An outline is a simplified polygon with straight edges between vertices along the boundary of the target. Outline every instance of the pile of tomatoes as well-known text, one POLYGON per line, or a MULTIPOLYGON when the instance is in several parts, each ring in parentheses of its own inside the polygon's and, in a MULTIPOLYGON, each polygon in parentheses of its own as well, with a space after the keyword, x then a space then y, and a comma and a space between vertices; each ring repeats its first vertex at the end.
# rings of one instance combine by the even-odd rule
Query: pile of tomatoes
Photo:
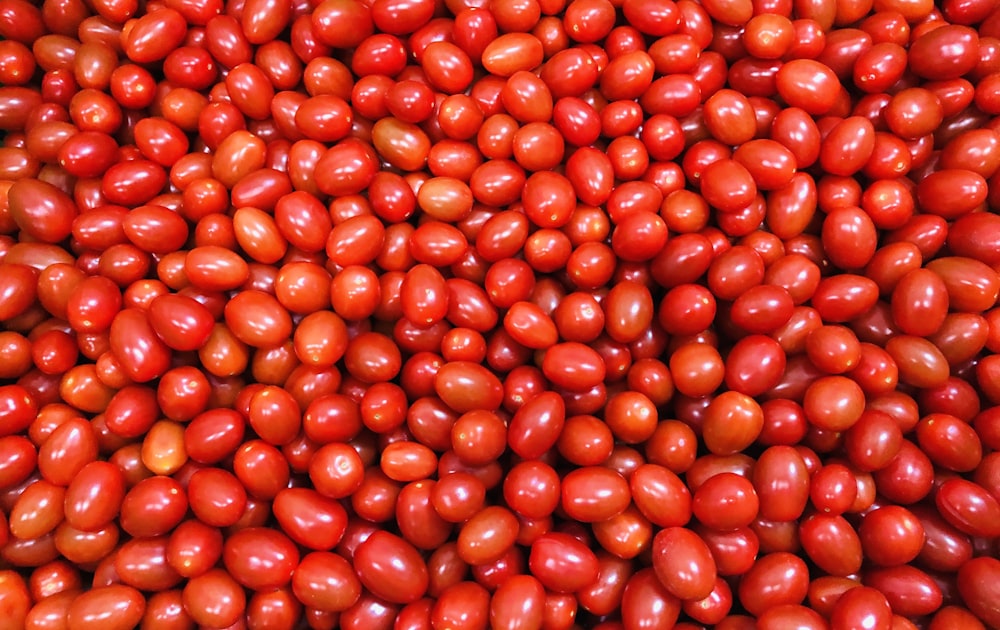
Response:
POLYGON ((1000 9, 985 0, 0 0, 0 630, 360 629, 687 630, 970 630, 1000 627, 1000 9))

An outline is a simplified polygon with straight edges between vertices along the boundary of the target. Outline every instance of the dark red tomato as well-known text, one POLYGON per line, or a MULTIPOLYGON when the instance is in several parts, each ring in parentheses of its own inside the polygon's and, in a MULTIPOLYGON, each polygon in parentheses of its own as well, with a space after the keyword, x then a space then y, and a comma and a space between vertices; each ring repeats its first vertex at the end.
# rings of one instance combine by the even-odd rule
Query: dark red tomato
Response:
POLYGON ((801 516, 809 499, 809 472, 801 455, 791 446, 778 445, 766 449, 760 456, 754 466, 752 480, 760 501, 760 516, 768 520, 779 522, 794 520, 801 516))
POLYGON ((529 561, 529 566, 533 575, 545 586, 552 591, 571 593, 591 584, 597 579, 599 567, 598 560, 594 553, 581 542, 568 534, 552 532, 541 536, 532 543, 529 561))
POLYGON ((949 307, 956 311, 977 312, 990 308, 995 302, 994 294, 996 283, 994 274, 989 272, 979 261, 962 257, 942 257, 929 262, 927 268, 937 274, 945 284, 949 299, 949 307), (979 308, 988 304, 985 308, 979 308))
POLYGON ((629 579, 622 596, 622 616, 624 627, 637 628, 674 627, 681 610, 681 602, 665 588, 652 569, 648 568, 633 574, 629 579))
POLYGON ((275 497, 272 507, 276 519, 284 532, 296 542, 310 549, 325 550, 331 549, 339 543, 344 534, 347 524, 347 513, 338 501, 324 497, 314 490, 303 488, 288 488, 280 491, 275 497))
POLYGON ((189 580, 183 591, 184 608, 197 624, 218 627, 227 627, 235 623, 244 613, 246 605, 246 595, 241 586, 224 569, 213 569, 189 580))
POLYGON ((114 569, 124 584, 148 591, 163 591, 177 585, 183 577, 169 565, 167 559, 168 537, 149 538, 133 539, 123 544, 114 556, 114 569))
POLYGON ((570 517, 583 522, 599 522, 620 514, 630 503, 630 495, 627 482, 622 475, 611 469, 597 466, 575 469, 563 478, 561 489, 561 507, 570 517))
POLYGON ((846 576, 855 573, 860 569, 863 558, 861 541, 849 522, 842 516, 815 514, 803 520, 799 526, 799 535, 803 548, 810 559, 825 572, 831 575, 846 576))
POLYGON ((874 510, 865 516, 858 531, 866 558, 881 566, 895 566, 911 562, 920 552, 924 545, 925 537, 924 528, 917 516, 903 507, 890 505, 874 510))
POLYGON ((262 591, 271 590, 285 586, 291 580, 293 572, 299 563, 299 553, 294 543, 281 532, 265 528, 247 528, 233 534, 226 540, 223 552, 223 560, 227 570, 244 586, 253 590, 262 591))
POLYGON ((80 418, 71 418, 55 428, 39 449, 37 464, 42 477, 60 486, 68 486, 84 468, 95 460, 98 452, 98 442, 90 423, 80 418))
POLYGON ((916 428, 917 440, 922 449, 936 465, 954 471, 967 472, 976 468, 982 459, 982 446, 979 438, 969 424, 950 414, 932 413, 920 420, 916 428))
POLYGON ((221 556, 223 545, 223 536, 220 530, 208 526, 196 520, 190 520, 181 524, 170 534, 166 550, 166 561, 174 571, 185 577, 193 577, 204 573, 217 563, 221 556))
POLYGON ((930 569, 942 571, 955 571, 959 567, 972 558, 973 552, 971 538, 945 521, 934 509, 923 506, 914 506, 913 513, 917 516, 925 534, 925 542, 919 554, 920 561, 930 569))
POLYGON ((188 483, 188 498, 192 512, 203 522, 214 527, 227 527, 233 525, 242 517, 247 505, 246 491, 233 474, 218 468, 203 468, 192 475, 188 483))
POLYGON ((1000 621, 1000 609, 996 603, 1000 600, 997 596, 998 583, 996 579, 1000 572, 1000 561, 991 557, 980 557, 966 563, 958 572, 958 590, 964 602, 979 619, 991 626, 996 626, 1000 621))
POLYGON ((572 391, 583 391, 595 386, 604 380, 606 369, 604 361, 598 353, 590 347, 574 342, 566 342, 554 346, 547 350, 542 361, 542 369, 548 379, 557 386, 572 391))
POLYGON ((836 600, 830 618, 831 622, 841 627, 869 627, 891 626, 892 610, 884 595, 869 587, 860 586, 848 589, 836 600))
POLYGON ((942 169, 930 174, 919 182, 916 190, 918 203, 925 212, 949 219, 956 219, 970 212, 981 205, 986 199, 988 192, 986 181, 980 174, 964 169, 942 169))
POLYGON ((543 392, 525 403, 516 411, 510 421, 506 434, 507 441, 513 451, 522 457, 529 459, 542 457, 556 442, 562 433, 566 417, 565 403, 561 397, 553 392, 543 392))
POLYGON ((732 530, 749 525, 757 516, 759 508, 759 499, 753 486, 749 479, 733 472, 719 472, 710 476, 696 487, 693 494, 692 505, 693 514, 700 522, 713 529, 721 531, 732 530))
POLYGON ((64 513, 66 520, 72 527, 84 531, 95 531, 111 522, 117 515, 126 492, 124 477, 118 467, 106 462, 94 461, 83 467, 69 483, 64 500, 64 513))
POLYGON ((823 245, 832 263, 845 270, 858 269, 869 263, 876 249, 876 229, 870 217, 860 209, 852 208, 838 208, 828 214, 823 224, 822 233, 823 245))
POLYGON ((820 163, 826 172, 835 175, 849 176, 860 170, 869 160, 875 147, 875 130, 872 124, 868 119, 858 116, 852 116, 837 124, 824 138, 820 154, 820 163))
POLYGON ((338 612, 347 610, 357 602, 361 595, 361 584, 348 561, 336 554, 325 551, 317 551, 305 555, 292 575, 292 589, 296 599, 308 607, 319 611, 338 612))
POLYGON ((71 197, 51 183, 34 179, 20 179, 11 186, 7 192, 10 216, 17 226, 33 238, 43 242, 56 243, 66 238, 71 232, 73 222, 78 212, 71 197))
POLYGON ((170 366, 170 354, 169 349, 156 334, 144 313, 136 309, 127 309, 117 314, 111 324, 110 344, 126 375, 134 381, 140 383, 146 382, 163 375, 170 366))
POLYGON ((481 567, 499 562, 510 552, 517 539, 518 528, 516 515, 510 510, 504 507, 495 505, 484 508, 461 526, 456 542, 458 556, 464 562, 472 566, 481 567))
POLYGON ((994 536, 993 532, 1000 528, 998 523, 1000 504, 996 498, 979 485, 963 479, 956 478, 945 481, 938 489, 935 499, 935 504, 944 518, 955 527, 974 536, 994 536))
POLYGON ((13 504, 7 520, 10 532, 15 537, 27 540, 35 539, 45 535, 52 531, 61 519, 63 510, 61 506, 64 502, 65 490, 44 480, 39 480, 27 486, 13 504))
POLYGON ((679 527, 671 527, 663 530, 656 535, 653 542, 653 568, 658 578, 667 591, 680 599, 689 600, 699 600, 708 596, 715 587, 717 573, 715 561, 709 548, 693 531, 679 527))
POLYGON ((527 627, 541 626, 544 620, 545 604, 546 597, 544 588, 537 579, 529 575, 517 575, 512 577, 498 587, 492 596, 490 608, 490 623, 496 627, 517 627, 518 623, 527 627))
POLYGON ((969 72, 977 63, 979 38, 975 30, 966 26, 946 25, 941 28, 932 30, 917 38, 909 49, 909 66, 914 73, 926 79, 941 80, 957 78, 969 72))
POLYGON ((249 401, 248 418, 250 425, 263 440, 271 444, 281 446, 287 444, 293 440, 298 433, 301 426, 301 411, 297 402, 286 390, 273 386, 267 386, 253 392, 249 401))
POLYGON ((703 171, 700 179, 702 195, 709 204, 723 212, 736 212, 746 207, 754 198, 757 192, 757 187, 752 175, 749 170, 737 161, 727 158, 710 163, 703 171))
POLYGON ((791 553, 783 552, 775 552, 760 557, 740 581, 738 591, 740 601, 750 614, 759 615, 771 607, 785 604, 798 604, 805 599, 809 584, 808 568, 804 561, 791 553))
POLYGON ((777 75, 777 91, 789 106, 800 108, 813 115, 825 114, 832 108, 837 98, 840 84, 836 75, 828 66, 811 59, 796 59, 783 64, 777 75))
POLYGON ((873 409, 865 411, 859 419, 845 434, 845 448, 852 463, 861 469, 869 471, 880 470, 889 464, 899 451, 902 443, 902 432, 894 419, 887 414, 873 409))
POLYGON ((713 393, 725 379, 725 365, 717 349, 708 344, 696 343, 687 343, 674 351, 669 360, 669 367, 677 390, 683 394, 693 397, 702 397, 713 393))
POLYGON ((503 388, 500 382, 492 373, 476 363, 459 361, 446 363, 437 373, 435 380, 435 389, 443 401, 456 411, 463 413, 479 409, 490 411, 497 409, 502 401, 503 388))
POLYGON ((737 391, 724 392, 713 398, 706 409, 702 427, 702 437, 709 451, 719 455, 731 455, 742 451, 756 440, 763 426, 763 413, 756 401, 748 396, 737 391))
POLYGON ((865 584, 883 593, 895 614, 906 616, 917 616, 932 613, 940 607, 943 600, 941 589, 929 574, 911 565, 902 565, 896 567, 871 570, 866 573, 863 580, 865 584))
POLYGON ((127 40, 123 42, 126 53, 133 62, 140 63, 148 63, 162 59, 172 50, 179 46, 183 40, 186 30, 186 22, 181 13, 169 8, 164 14, 152 13, 141 17, 130 31, 127 40))
POLYGON ((66 623, 85 629, 135 627, 142 618, 146 605, 142 593, 137 589, 121 584, 112 584, 91 589, 82 593, 75 598, 66 611, 66 623))
POLYGON ((376 531, 357 547, 354 554, 354 566, 361 583, 374 594, 389 602, 408 603, 415 601, 425 594, 428 584, 427 565, 415 548, 403 539, 384 531, 376 531))
POLYGON ((245 290, 226 303, 224 314, 227 325, 236 338, 249 346, 256 348, 269 348, 280 344, 291 335, 292 325, 290 314, 273 296, 262 291, 245 290))
POLYGON ((108 402, 104 413, 106 426, 111 433, 126 438, 133 438, 141 436, 151 428, 156 420, 160 410, 157 405, 155 393, 148 389, 138 386, 130 385, 119 390, 108 402))
POLYGON ((147 313, 152 327, 159 337, 169 346, 177 350, 196 350, 202 347, 211 333, 214 323, 214 319, 209 311, 197 301, 187 296, 166 294, 156 298, 151 302, 147 313))

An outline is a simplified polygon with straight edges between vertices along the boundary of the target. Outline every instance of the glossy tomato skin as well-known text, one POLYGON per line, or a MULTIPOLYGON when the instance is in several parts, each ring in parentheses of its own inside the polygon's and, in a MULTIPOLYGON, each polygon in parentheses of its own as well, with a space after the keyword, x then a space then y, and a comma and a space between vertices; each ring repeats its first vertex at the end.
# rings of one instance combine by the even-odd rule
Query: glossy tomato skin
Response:
POLYGON ((992 518, 998 505, 996 498, 977 484, 960 479, 951 479, 942 484, 935 496, 935 503, 942 516, 950 523, 959 529, 973 535, 991 535, 996 526, 992 518))
POLYGON ((115 354, 129 378, 136 382, 146 382, 164 374, 169 367, 170 355, 169 350, 156 334, 143 313, 130 309, 119 313, 111 324, 111 349, 115 354))
POLYGON ((386 532, 374 532, 355 550, 354 561, 358 577, 367 588, 387 600, 402 603, 409 603, 418 599, 427 591, 427 566, 414 547, 403 539, 386 532))
POLYGON ((70 605, 67 611, 67 622, 85 628, 96 628, 110 623, 106 617, 109 610, 116 611, 114 624, 122 628, 134 625, 141 620, 146 607, 146 603, 140 591, 124 585, 116 584, 90 590, 77 596, 70 605))
POLYGON ((858 530, 865 556, 880 566, 894 566, 910 562, 919 555, 925 546, 927 537, 923 524, 915 514, 904 507, 889 505, 874 510, 866 515, 858 530))
POLYGON ((941 606, 942 596, 940 589, 930 576, 918 569, 909 565, 873 571, 865 576, 865 584, 882 592, 889 601, 894 613, 904 615, 930 614, 941 606))
POLYGON ((644 627, 671 626, 675 623, 680 613, 681 602, 666 590, 656 577, 652 569, 646 569, 636 573, 630 578, 623 594, 622 605, 623 622, 628 627, 644 627))
POLYGON ((959 591, 970 610, 981 620, 989 625, 995 625, 1000 618, 1000 609, 997 608, 996 601, 990 593, 995 590, 995 583, 991 579, 1000 568, 995 558, 981 557, 967 562, 958 572, 958 585, 959 591))
POLYGON ((148 313, 152 327, 166 344, 177 350, 197 350, 207 341, 214 323, 214 319, 206 308, 190 297, 167 294, 154 299, 150 305, 148 313))
POLYGON ((775 552, 759 558, 748 573, 741 579, 739 587, 739 597, 745 608, 753 614, 759 614, 771 606, 798 603, 804 600, 808 589, 807 569, 804 561, 787 552, 775 552), (786 579, 770 580, 767 575, 784 575, 786 579))
POLYGON ((246 587, 259 591, 271 590, 286 585, 291 579, 293 572, 299 561, 299 554, 291 540, 278 532, 261 528, 246 528, 227 539, 223 553, 223 560, 228 571, 233 575, 246 587))
POLYGON ((863 558, 861 542, 857 534, 846 519, 841 516, 812 515, 801 522, 799 528, 799 535, 804 549, 811 559, 831 575, 845 576, 859 571, 863 558), (831 553, 835 548, 837 553, 831 553))
POLYGON ((892 611, 886 598, 879 592, 868 587, 859 586, 851 588, 845 592, 835 602, 830 618, 833 623, 844 624, 846 628, 851 624, 891 624, 892 611))
POLYGON ((529 566, 536 577, 549 588, 561 592, 575 592, 597 580, 599 568, 597 557, 577 540, 566 534, 551 533, 543 535, 532 544, 529 560, 529 566))
POLYGON ((124 477, 119 468, 106 462, 95 461, 83 467, 69 484, 66 491, 64 512, 67 524, 84 531, 94 531, 111 522, 118 513, 126 491, 124 477))
POLYGON ((4 610, 10 614, 11 622, 23 624, 30 611, 31 603, 31 597, 27 585, 22 577, 13 571, 4 571, 3 576, 3 592, 4 610))
POLYGON ((243 590, 228 573, 221 569, 213 569, 188 581, 183 591, 184 607, 196 622, 222 626, 228 622, 235 623, 246 606, 246 596, 243 590))
POLYGON ((795 449, 789 446, 777 445, 771 447, 762 453, 754 468, 753 479, 754 487, 760 499, 760 515, 766 519, 780 522, 796 519, 801 515, 807 504, 809 492, 809 474, 805 462, 795 449))
POLYGON ((654 562, 653 567, 658 579, 668 591, 680 599, 689 600, 700 600, 709 595, 715 587, 716 567, 709 548, 694 532, 681 528, 668 528, 657 534, 653 544, 654 562))

